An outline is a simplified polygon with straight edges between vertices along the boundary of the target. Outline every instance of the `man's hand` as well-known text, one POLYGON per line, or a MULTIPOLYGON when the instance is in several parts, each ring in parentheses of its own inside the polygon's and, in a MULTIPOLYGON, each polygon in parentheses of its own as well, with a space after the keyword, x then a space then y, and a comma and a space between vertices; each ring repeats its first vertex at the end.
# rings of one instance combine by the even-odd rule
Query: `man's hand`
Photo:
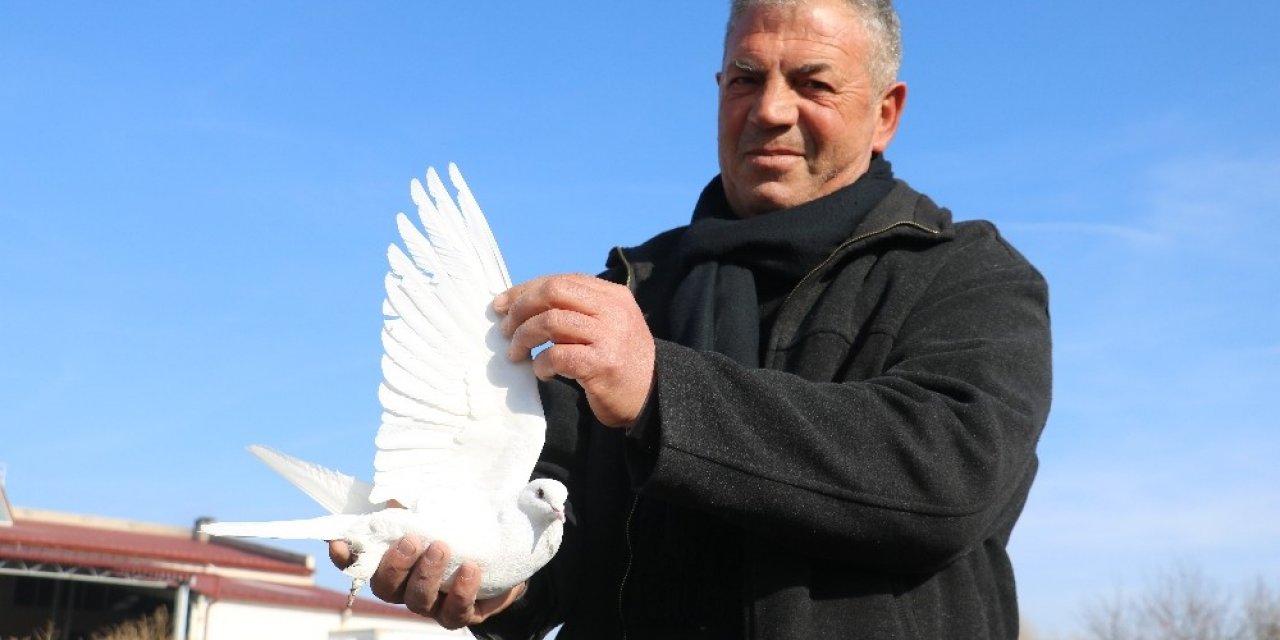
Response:
MULTIPOLYGON (((440 589, 444 572, 449 563, 450 551, 446 544, 436 541, 424 549, 414 536, 406 536, 384 554, 378 569, 370 581, 370 588, 376 596, 388 602, 405 604, 410 611, 434 620, 449 630, 477 624, 505 609, 523 594, 527 586, 523 583, 500 595, 482 600, 475 599, 481 580, 480 570, 471 562, 464 562, 456 573, 451 587, 447 592, 440 589)), ((334 564, 340 568, 348 567, 353 560, 346 541, 330 541, 329 554, 334 564)))
POLYGON ((515 286, 494 299, 494 310, 504 316, 502 330, 512 341, 508 356, 515 361, 531 358, 531 350, 545 343, 552 343, 533 360, 534 373, 543 380, 559 375, 576 380, 583 388, 592 411, 598 420, 606 426, 628 427, 634 423, 647 401, 653 381, 655 353, 654 339, 632 294, 626 287, 581 274, 542 277, 515 286))

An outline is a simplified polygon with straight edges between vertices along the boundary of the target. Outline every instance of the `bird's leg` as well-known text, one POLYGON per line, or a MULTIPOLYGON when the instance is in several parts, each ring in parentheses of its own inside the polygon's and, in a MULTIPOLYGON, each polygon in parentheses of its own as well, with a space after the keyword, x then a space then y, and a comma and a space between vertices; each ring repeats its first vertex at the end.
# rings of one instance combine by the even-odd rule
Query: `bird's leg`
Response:
POLYGON ((385 545, 380 546, 351 542, 351 547, 355 554, 355 561, 342 572, 353 578, 347 602, 347 610, 354 605, 356 595, 360 588, 367 584, 378 567, 382 554, 377 551, 385 551, 385 545))
POLYGON ((348 612, 351 610, 355 602, 357 593, 366 580, 364 580, 357 578, 352 580, 352 582, 345 608, 348 612))

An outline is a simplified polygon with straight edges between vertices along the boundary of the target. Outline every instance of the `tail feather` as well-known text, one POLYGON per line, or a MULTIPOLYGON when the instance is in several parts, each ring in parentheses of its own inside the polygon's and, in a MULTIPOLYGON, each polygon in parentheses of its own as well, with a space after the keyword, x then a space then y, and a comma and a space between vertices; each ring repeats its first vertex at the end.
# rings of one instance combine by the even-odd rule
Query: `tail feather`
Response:
POLYGON ((309 519, 255 522, 215 522, 202 525, 200 531, 210 535, 238 537, 251 537, 266 538, 332 540, 345 538, 349 529, 362 517, 358 515, 338 514, 309 519))
POLYGON ((317 464, 301 460, 260 445, 250 445, 249 451, 332 514, 362 514, 372 512, 381 508, 370 503, 369 498, 372 486, 353 477, 317 464))

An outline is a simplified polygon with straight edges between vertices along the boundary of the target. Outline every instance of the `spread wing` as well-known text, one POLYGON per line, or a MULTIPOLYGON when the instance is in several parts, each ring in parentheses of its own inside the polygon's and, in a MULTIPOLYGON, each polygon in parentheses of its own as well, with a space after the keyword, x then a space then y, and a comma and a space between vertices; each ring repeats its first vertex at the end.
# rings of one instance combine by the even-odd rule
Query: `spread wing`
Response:
POLYGON ((510 503, 528 480, 545 439, 545 420, 530 363, 513 363, 505 357, 509 341, 500 333, 491 299, 510 286, 510 278, 487 221, 458 170, 451 163, 448 174, 458 193, 456 203, 433 168, 427 170, 425 187, 415 178, 410 187, 423 230, 402 213, 396 217, 404 247, 391 244, 384 306, 382 381, 378 393, 384 410, 376 441, 374 486, 369 498, 373 503, 394 499, 410 509, 425 510, 444 503, 489 504, 496 510, 510 503))

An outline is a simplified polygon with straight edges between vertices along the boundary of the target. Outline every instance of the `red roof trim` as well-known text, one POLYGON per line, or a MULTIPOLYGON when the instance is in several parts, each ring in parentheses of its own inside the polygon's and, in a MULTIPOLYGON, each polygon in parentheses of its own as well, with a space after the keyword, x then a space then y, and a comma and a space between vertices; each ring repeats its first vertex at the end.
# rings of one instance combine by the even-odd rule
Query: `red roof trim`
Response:
POLYGON ((140 532, 102 529, 59 523, 19 520, 11 527, 0 528, 0 548, 10 553, 39 551, 44 553, 57 552, 76 562, 93 562, 93 566, 152 565, 162 562, 262 571, 293 576, 310 576, 314 571, 303 564, 289 562, 244 550, 187 538, 140 532))
MULTIPOLYGON (((94 526, 20 519, 10 527, 0 527, 0 560, 11 560, 69 570, 82 569, 89 573, 99 572, 114 577, 163 581, 174 587, 180 583, 191 584, 192 590, 213 600, 268 604, 340 612, 346 607, 347 594, 307 584, 297 584, 300 578, 310 578, 314 572, 305 562, 291 562, 270 556, 274 550, 267 548, 258 553, 248 546, 233 547, 207 541, 159 533, 98 528, 94 526), (224 569, 257 571, 265 574, 263 580, 253 580, 241 576, 231 577, 214 573, 224 569)), ((360 614, 423 620, 400 605, 392 605, 373 600, 357 599, 352 610, 360 614)))

